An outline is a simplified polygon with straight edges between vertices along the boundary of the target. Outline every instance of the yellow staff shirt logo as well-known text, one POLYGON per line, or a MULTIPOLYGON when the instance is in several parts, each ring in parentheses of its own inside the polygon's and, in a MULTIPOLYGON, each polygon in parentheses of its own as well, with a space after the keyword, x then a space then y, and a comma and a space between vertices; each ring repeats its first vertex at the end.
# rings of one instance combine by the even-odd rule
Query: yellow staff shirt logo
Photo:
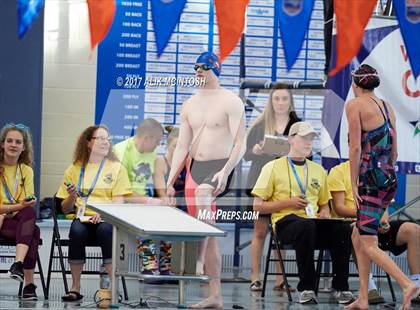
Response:
POLYGON ((315 189, 316 190, 317 190, 321 187, 320 186, 318 179, 314 178, 312 178, 311 181, 311 187, 315 189))
POLYGON ((113 178, 112 173, 108 173, 110 174, 106 174, 103 179, 104 183, 109 184, 111 184, 113 182, 113 178))

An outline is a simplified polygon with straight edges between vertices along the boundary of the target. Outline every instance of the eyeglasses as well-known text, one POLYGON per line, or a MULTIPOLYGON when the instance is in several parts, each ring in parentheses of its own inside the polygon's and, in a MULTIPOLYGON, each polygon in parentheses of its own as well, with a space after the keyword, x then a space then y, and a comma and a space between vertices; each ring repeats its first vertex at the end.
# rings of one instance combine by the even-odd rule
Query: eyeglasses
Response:
POLYGON ((18 129, 22 130, 26 132, 30 129, 28 127, 23 124, 19 123, 20 124, 8 123, 6 124, 5 124, 3 128, 6 129, 12 128, 17 129, 18 129))
POLYGON ((97 140, 98 140, 102 142, 106 141, 107 142, 111 142, 111 138, 109 137, 97 136, 99 137, 93 137, 90 139, 97 140))
POLYGON ((204 65, 196 65, 194 66, 194 70, 196 71, 200 68, 206 71, 210 70, 212 67, 206 64, 202 64, 204 65))

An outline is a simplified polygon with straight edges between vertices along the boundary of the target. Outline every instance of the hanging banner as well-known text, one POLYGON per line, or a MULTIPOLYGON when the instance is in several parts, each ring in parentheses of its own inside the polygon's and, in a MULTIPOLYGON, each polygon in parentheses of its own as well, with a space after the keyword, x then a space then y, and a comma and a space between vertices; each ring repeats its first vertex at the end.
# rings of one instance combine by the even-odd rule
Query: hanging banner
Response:
MULTIPOLYGON (((348 145, 347 141, 348 127, 347 120, 344 110, 344 103, 355 97, 351 88, 351 71, 363 63, 369 64, 378 70, 382 83, 375 90, 376 95, 392 105, 396 115, 397 125, 398 155, 397 172, 411 174, 420 174, 420 122, 420 83, 414 79, 401 34, 396 21, 387 19, 373 18, 367 27, 361 49, 356 58, 346 67, 334 76, 328 79, 327 87, 332 92, 326 97, 324 105, 323 124, 326 132, 335 145, 334 150, 328 150, 323 153, 323 165, 328 169, 340 161, 348 159, 348 145)), ((333 35, 333 48, 336 43, 336 35, 333 35)))
POLYGON ((94 0, 87 0, 88 7, 89 13, 90 37, 91 45, 91 49, 95 48, 97 44, 103 40, 109 31, 114 19, 116 7, 115 0, 104 0, 100 1, 94 0))
POLYGON ((216 15, 218 23, 219 33, 220 50, 219 57, 221 62, 229 55, 236 46, 240 39, 242 35, 244 29, 245 23, 245 18, 246 8, 250 0, 238 0, 234 1, 218 0, 214 0, 214 3, 216 11, 216 15))
POLYGON ((351 61, 353 57, 357 54, 360 48, 364 33, 365 28, 372 14, 374 8, 378 0, 350 1, 334 0, 334 12, 336 17, 337 37, 337 42, 335 46, 336 50, 336 62, 333 70, 328 75, 333 76, 351 61))
POLYGON ((155 35, 158 56, 160 56, 168 43, 177 23, 178 23, 182 12, 186 3, 186 0, 150 0, 151 3, 152 19, 155 35))
POLYGON ((420 71, 420 0, 410 0, 400 1, 402 0, 394 1, 394 6, 403 38, 414 77, 418 78, 420 71))
POLYGON ((44 0, 17 0, 18 26, 18 32, 19 38, 22 38, 35 20, 36 20, 42 9, 44 5, 44 0))
POLYGON ((276 7, 278 11, 279 25, 287 67, 288 71, 292 68, 301 50, 302 46, 309 24, 314 4, 314 0, 279 0, 279 5, 276 7))

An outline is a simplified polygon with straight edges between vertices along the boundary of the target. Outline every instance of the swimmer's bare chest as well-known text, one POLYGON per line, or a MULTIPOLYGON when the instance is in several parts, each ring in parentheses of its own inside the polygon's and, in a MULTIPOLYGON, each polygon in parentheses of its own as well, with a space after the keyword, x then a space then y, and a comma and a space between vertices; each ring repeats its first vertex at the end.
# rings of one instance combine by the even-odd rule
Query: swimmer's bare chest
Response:
POLYGON ((216 131, 229 131, 229 124, 228 115, 225 107, 224 107, 220 103, 212 106, 206 106, 200 105, 192 106, 188 114, 189 123, 193 131, 194 136, 201 132, 210 130, 216 133, 216 131))
POLYGON ((192 156, 198 160, 207 160, 224 158, 228 158, 232 147, 233 139, 229 127, 229 121, 226 107, 220 103, 212 106, 206 107, 198 105, 194 106, 188 113, 188 120, 193 132, 193 142, 191 150, 192 156))

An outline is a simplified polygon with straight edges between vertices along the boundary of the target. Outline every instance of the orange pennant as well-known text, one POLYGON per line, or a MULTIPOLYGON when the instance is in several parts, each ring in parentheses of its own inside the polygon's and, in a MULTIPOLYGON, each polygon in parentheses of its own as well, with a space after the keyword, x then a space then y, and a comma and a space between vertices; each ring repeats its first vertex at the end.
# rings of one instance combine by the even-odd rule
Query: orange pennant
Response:
POLYGON ((334 69, 329 74, 331 77, 337 73, 351 61, 354 56, 356 56, 360 48, 363 38, 365 28, 372 14, 374 8, 378 0, 334 0, 334 10, 336 17, 337 36, 336 37, 336 64, 334 69))
POLYGON ((245 16, 246 8, 250 0, 214 0, 219 31, 220 52, 219 53, 220 63, 225 58, 233 51, 237 44, 240 39, 244 29, 245 21, 245 16))
POLYGON ((91 43, 91 49, 93 49, 104 39, 112 25, 114 19, 116 8, 115 0, 87 0, 88 7, 89 13, 90 33, 91 43))

